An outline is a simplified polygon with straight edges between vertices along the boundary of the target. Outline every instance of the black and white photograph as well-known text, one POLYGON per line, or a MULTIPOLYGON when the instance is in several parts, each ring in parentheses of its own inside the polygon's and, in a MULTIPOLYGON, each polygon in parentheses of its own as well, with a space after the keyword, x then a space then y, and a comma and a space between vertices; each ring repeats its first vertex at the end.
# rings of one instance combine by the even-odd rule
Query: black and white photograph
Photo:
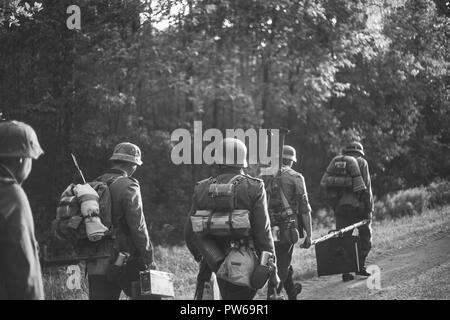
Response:
POLYGON ((231 317, 235 315, 274 316, 286 306, 297 308, 287 300, 450 300, 450 0, 0 0, 0 300, 149 300, 172 318, 231 317), (211 300, 232 300, 222 304, 211 300))

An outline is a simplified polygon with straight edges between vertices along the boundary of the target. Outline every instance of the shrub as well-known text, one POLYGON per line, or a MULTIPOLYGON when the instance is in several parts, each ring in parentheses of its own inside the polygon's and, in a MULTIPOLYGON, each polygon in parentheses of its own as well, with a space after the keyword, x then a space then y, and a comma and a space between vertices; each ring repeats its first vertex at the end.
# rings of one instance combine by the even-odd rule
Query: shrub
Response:
POLYGON ((421 214, 428 206, 430 199, 430 194, 424 186, 415 188, 399 191, 393 194, 388 194, 381 202, 377 201, 375 205, 375 217, 379 220, 383 219, 387 217, 397 218, 409 215, 421 214))
POLYGON ((315 212, 313 221, 314 225, 313 228, 315 229, 319 228, 328 229, 332 228, 334 225, 334 216, 332 210, 322 209, 320 209, 315 212))
POLYGON ((375 200, 374 205, 373 219, 376 220, 383 220, 388 217, 387 214, 387 209, 385 204, 384 201, 379 201, 375 200))
POLYGON ((430 184, 427 188, 428 192, 430 193, 429 206, 430 208, 434 208, 450 204, 450 181, 438 181, 430 184))

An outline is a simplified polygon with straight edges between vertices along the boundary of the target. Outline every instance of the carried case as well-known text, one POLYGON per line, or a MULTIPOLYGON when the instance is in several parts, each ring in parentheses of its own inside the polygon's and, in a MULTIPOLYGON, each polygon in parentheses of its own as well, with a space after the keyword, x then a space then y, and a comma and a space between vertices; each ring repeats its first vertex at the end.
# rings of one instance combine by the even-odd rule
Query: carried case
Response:
POLYGON ((334 237, 318 243, 315 245, 317 266, 317 272, 319 277, 322 276, 347 273, 354 272, 358 272, 360 268, 358 252, 358 237, 354 236, 344 236, 342 237, 334 237))

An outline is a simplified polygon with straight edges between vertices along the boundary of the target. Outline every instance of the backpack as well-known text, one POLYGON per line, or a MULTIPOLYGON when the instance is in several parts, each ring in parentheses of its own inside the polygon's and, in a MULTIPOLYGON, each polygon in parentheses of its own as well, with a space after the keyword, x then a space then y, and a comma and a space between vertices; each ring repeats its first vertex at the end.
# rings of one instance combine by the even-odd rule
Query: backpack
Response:
POLYGON ((250 211, 243 209, 235 209, 236 203, 236 187, 245 177, 241 175, 236 175, 227 184, 219 184, 214 181, 209 185, 208 194, 210 204, 207 210, 198 210, 190 217, 194 233, 201 235, 209 235, 223 237, 230 237, 237 239, 248 237, 250 234, 250 211))
POLYGON ((361 191, 366 190, 366 186, 361 175, 360 169, 357 161, 354 157, 346 155, 342 155, 334 157, 328 166, 320 184, 325 189, 326 199, 327 203, 333 208, 337 206, 342 196, 346 193, 357 193, 361 191))
POLYGON ((268 201, 269 214, 271 225, 272 235, 275 242, 294 244, 298 242, 299 239, 304 237, 302 221, 298 220, 285 195, 281 179, 281 175, 279 172, 277 175, 269 180, 267 184, 266 190, 268 201))
MULTIPOLYGON (((44 254, 49 261, 80 261, 98 258, 99 248, 104 247, 105 240, 111 238, 113 232, 112 223, 111 196, 109 186, 122 177, 113 177, 106 182, 98 181, 94 181, 84 184, 70 184, 62 193, 56 209, 56 216, 51 225, 51 229, 50 248, 45 248, 44 254)), ((102 258, 106 257, 103 251, 102 258)))

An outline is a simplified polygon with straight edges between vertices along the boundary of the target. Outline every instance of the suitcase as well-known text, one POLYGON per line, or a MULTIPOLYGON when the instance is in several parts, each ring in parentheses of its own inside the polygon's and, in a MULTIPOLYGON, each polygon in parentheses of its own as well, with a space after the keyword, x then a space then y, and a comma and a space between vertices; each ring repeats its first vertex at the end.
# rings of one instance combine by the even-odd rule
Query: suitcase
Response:
POLYGON ((317 267, 318 277, 322 276, 355 272, 359 271, 360 267, 359 265, 358 246, 358 237, 354 236, 346 236, 342 237, 334 237, 318 243, 315 246, 317 267))

